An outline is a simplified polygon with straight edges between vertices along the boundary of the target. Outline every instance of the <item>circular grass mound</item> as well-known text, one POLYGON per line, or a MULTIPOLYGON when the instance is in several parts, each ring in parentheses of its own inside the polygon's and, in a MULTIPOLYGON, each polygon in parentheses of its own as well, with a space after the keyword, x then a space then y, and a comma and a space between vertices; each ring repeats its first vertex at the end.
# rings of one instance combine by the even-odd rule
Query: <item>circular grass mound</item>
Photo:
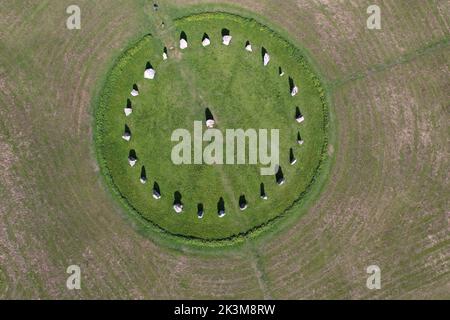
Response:
MULTIPOLYGON (((97 134, 96 139, 102 169, 115 193, 119 195, 127 210, 138 215, 154 228, 169 234, 194 239, 210 240, 231 239, 268 225, 297 202, 311 186, 317 174, 326 144, 327 113, 323 90, 318 79, 297 49, 273 31, 253 20, 222 13, 207 13, 185 17, 175 21, 176 30, 171 30, 171 38, 162 40, 146 36, 123 54, 110 72, 97 109, 97 134), (249 163, 249 139, 247 139, 245 164, 226 164, 227 143, 223 147, 223 164, 195 164, 194 137, 194 122, 200 122, 202 133, 206 132, 207 119, 215 119, 214 127, 226 138, 227 129, 253 130, 258 133, 267 129, 270 146, 271 129, 279 129, 279 175, 261 175, 261 168, 269 167, 258 159, 256 164, 249 163), (171 138, 176 129, 183 129, 191 135, 192 152, 189 156, 193 164, 175 164, 172 157, 173 150, 180 142, 171 138), (155 79, 144 79, 144 70, 156 70, 155 79), (223 45, 223 35, 232 35, 230 45, 223 45), (181 51, 179 44, 181 38, 187 41, 188 47, 181 51), (182 204, 182 213, 176 213, 173 204, 182 204), (267 66, 263 65, 265 52, 271 56, 267 66), (207 37, 211 43, 205 47, 201 42, 207 37), (127 106, 133 112, 126 117, 124 110, 127 106), (298 94, 292 95, 293 86, 298 86, 298 94), (130 95, 134 87, 140 95, 130 95), (251 43, 252 51, 246 50, 247 43, 251 43), (168 59, 163 61, 163 52, 167 52, 168 59), (137 160, 134 166, 130 166, 130 160, 137 160), (122 137, 130 135, 129 142, 122 137), (162 198, 155 197, 155 190, 162 198)), ((210 142, 204 141, 198 154, 210 151, 210 142)))

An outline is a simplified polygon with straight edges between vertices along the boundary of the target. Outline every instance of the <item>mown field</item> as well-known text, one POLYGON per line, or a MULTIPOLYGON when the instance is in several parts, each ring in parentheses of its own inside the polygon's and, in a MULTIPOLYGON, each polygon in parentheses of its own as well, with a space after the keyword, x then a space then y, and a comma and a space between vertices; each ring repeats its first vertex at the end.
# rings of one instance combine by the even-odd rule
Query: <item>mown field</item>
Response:
POLYGON ((82 29, 74 32, 65 28, 65 10, 71 1, 3 1, 0 7, 0 298, 7 298, 311 298, 450 298, 449 174, 448 122, 450 94, 449 47, 450 7, 447 1, 376 1, 382 11, 382 31, 366 30, 366 8, 372 1, 249 1, 205 1, 185 0, 159 1, 160 9, 156 14, 148 1, 77 1, 82 11, 82 29), (236 249, 203 251, 181 246, 175 247, 153 241, 137 232, 118 204, 111 197, 99 172, 93 145, 93 106, 107 72, 121 52, 133 42, 149 32, 168 42, 172 18, 202 10, 223 10, 252 16, 272 27, 304 49, 319 72, 330 93, 337 135, 329 144, 328 152, 334 160, 330 177, 318 200, 307 204, 302 218, 290 220, 282 230, 257 241, 249 241, 236 249), (80 265, 82 272, 82 291, 69 291, 66 287, 66 267, 72 264, 80 265), (373 291, 366 289, 366 266, 378 264, 382 271, 382 289, 373 291))

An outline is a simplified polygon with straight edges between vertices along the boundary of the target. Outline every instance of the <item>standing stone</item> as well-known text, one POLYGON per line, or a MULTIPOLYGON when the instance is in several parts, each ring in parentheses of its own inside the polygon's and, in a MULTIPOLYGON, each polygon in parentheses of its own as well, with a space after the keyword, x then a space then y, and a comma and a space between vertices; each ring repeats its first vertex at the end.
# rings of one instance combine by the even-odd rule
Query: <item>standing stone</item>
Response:
POLYGON ((188 42, 184 39, 180 39, 180 49, 182 49, 182 50, 187 48, 188 46, 188 42))
POLYGON ((303 145, 304 144, 304 140, 302 138, 300 134, 300 132, 298 132, 297 137, 297 142, 299 145, 303 145))
POLYGON ((205 37, 202 42, 202 46, 205 47, 209 46, 211 43, 209 38, 205 37))
POLYGON ((161 193, 160 195, 159 191, 154 188, 153 190, 153 194, 152 195, 154 199, 159 200, 161 197, 161 193))
POLYGON ((132 110, 132 108, 128 107, 125 107, 124 110, 125 115, 127 118, 130 114, 131 116, 132 110))
POLYGON ((156 73, 154 69, 153 68, 149 68, 145 70, 144 74, 144 78, 147 79, 154 79, 156 73))
POLYGON ((229 45, 232 39, 232 36, 230 35, 224 35, 223 38, 223 44, 227 46, 229 45))
POLYGON ((174 204, 174 206, 173 207, 176 213, 181 213, 183 210, 183 205, 181 204, 174 204))
POLYGON ((128 159, 129 165, 132 167, 134 167, 137 161, 138 160, 133 157, 131 155, 128 159))
POLYGON ((267 66, 270 61, 270 55, 266 52, 264 55, 263 62, 265 67, 266 66, 267 66))
POLYGON ((125 132, 122 137, 125 141, 130 141, 131 137, 131 133, 129 132, 125 132))

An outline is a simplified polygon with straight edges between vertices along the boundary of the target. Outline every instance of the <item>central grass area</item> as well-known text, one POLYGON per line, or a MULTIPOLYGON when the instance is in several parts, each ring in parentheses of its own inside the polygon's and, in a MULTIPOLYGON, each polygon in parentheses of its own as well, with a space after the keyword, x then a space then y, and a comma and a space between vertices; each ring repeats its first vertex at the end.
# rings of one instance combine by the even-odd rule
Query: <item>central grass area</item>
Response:
POLYGON ((326 139, 326 119, 323 92, 318 80, 298 50, 271 30, 252 20, 226 14, 210 13, 186 17, 175 21, 176 28, 170 32, 176 46, 168 46, 168 60, 163 61, 162 56, 165 43, 148 35, 123 54, 111 72, 102 94, 101 104, 97 112, 99 150, 103 161, 103 171, 111 179, 112 185, 127 205, 127 210, 133 210, 150 223, 174 235, 211 240, 223 239, 247 233, 269 222, 290 208, 310 186, 317 172, 326 139), (260 171, 261 165, 175 165, 171 159, 172 148, 178 143, 171 141, 172 131, 181 128, 186 129, 193 135, 194 121, 202 121, 205 132, 205 109, 212 111, 218 129, 225 135, 225 129, 280 129, 280 162, 286 182, 281 186, 276 183, 275 176, 261 176, 260 171), (155 80, 145 80, 143 74, 149 62, 156 71, 155 80), (185 209, 178 215, 173 209, 174 197, 180 197, 185 209), (222 29, 227 29, 233 38, 229 47, 222 44, 222 29), (134 167, 130 167, 127 160, 130 150, 136 151, 138 161, 134 167), (178 40, 181 33, 185 33, 189 46, 184 50, 179 49, 178 40), (157 201, 151 196, 155 181, 159 186, 162 197, 157 201), (217 215, 218 203, 223 198, 226 214, 222 219, 217 215), (299 87, 299 95, 291 97, 289 78, 299 87), (263 47, 271 55, 269 66, 263 66, 263 47), (239 199, 244 195, 249 207, 244 211, 239 210, 239 199), (126 125, 131 130, 131 141, 121 139, 126 125), (212 45, 203 48, 201 41, 205 32, 209 37, 212 45), (295 121, 297 107, 306 120, 300 124, 295 121), (126 118, 123 109, 130 102, 134 112, 126 118), (148 180, 146 184, 139 182, 143 165, 148 180), (198 203, 204 206, 203 220, 197 217, 198 203), (139 96, 133 97, 129 94, 135 83, 139 89, 139 96), (260 198, 260 184, 264 184, 267 200, 260 198), (290 149, 297 159, 296 165, 290 165, 290 149), (247 40, 252 44, 253 53, 244 49, 247 40), (298 133, 304 142, 302 146, 297 143, 298 133), (279 75, 280 66, 285 75, 279 75))

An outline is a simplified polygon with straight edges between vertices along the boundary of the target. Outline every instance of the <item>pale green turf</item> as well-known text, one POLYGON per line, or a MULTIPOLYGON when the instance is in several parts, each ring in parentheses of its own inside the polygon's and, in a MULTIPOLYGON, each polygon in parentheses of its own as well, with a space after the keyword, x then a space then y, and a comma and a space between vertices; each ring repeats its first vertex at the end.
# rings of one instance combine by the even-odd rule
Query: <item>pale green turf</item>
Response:
POLYGON ((169 60, 164 62, 161 57, 163 45, 161 41, 150 36, 146 37, 124 55, 113 70, 104 91, 103 108, 99 108, 98 120, 101 145, 100 151, 105 163, 105 169, 122 197, 145 218, 173 234, 205 239, 222 239, 244 233, 273 219, 289 207, 306 189, 315 175, 321 158, 326 135, 324 110, 317 78, 313 75, 298 51, 270 30, 252 20, 224 14, 207 14, 193 16, 176 21, 176 30, 171 31, 176 38, 183 30, 188 36, 189 48, 180 52, 176 50, 169 51, 169 60), (217 128, 223 132, 229 128, 280 129, 280 160, 287 183, 282 186, 276 185, 274 176, 260 176, 259 165, 174 165, 171 160, 171 149, 176 144, 170 140, 173 130, 184 127, 192 133, 194 120, 204 121, 206 107, 211 109, 217 121, 217 128), (185 209, 179 216, 172 209, 175 191, 180 191, 185 209), (147 61, 158 71, 155 80, 144 80, 143 74, 147 61), (221 45, 221 28, 229 29, 233 38, 230 46, 221 45), (299 95, 293 98, 289 93, 288 76, 293 78, 300 89, 299 95), (128 167, 127 158, 130 149, 136 150, 139 163, 133 168, 128 167), (224 198, 227 215, 223 218, 217 217, 217 203, 220 197, 224 198), (154 181, 160 185, 163 197, 158 201, 153 199, 151 193, 154 181), (246 196, 250 208, 243 212, 239 211, 238 200, 241 193, 246 196), (263 45, 272 57, 268 67, 263 67, 261 49, 263 45), (126 123, 132 131, 131 143, 120 139, 126 123), (295 106, 299 106, 306 119, 304 123, 296 124, 295 117, 295 106), (128 98, 132 100, 133 114, 126 119, 123 110, 128 98), (146 168, 148 182, 145 186, 138 182, 142 165, 146 168), (259 198, 259 186, 263 182, 270 200, 264 201, 259 198), (204 31, 209 35, 212 44, 205 49, 200 45, 204 31), (196 216, 198 202, 205 206, 205 216, 201 221, 196 216), (293 148, 298 161, 293 167, 289 165, 289 148, 293 148), (134 82, 139 86, 140 96, 133 98, 129 94, 134 82), (298 130, 306 142, 301 147, 295 143, 298 130), (245 52, 244 45, 248 39, 252 43, 253 53, 245 52), (278 75, 279 65, 286 72, 284 78, 278 75))

